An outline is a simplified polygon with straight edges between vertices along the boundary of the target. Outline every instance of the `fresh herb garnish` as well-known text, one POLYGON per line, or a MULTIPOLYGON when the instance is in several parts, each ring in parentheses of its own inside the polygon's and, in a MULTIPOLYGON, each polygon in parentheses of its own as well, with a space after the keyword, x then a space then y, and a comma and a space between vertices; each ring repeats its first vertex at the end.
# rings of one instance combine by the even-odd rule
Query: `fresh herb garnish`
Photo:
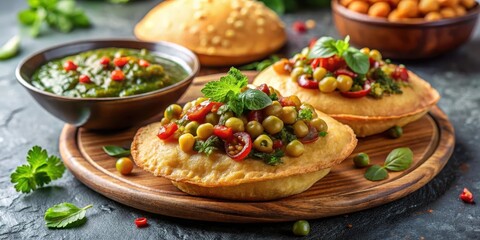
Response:
POLYGON ((370 68, 369 57, 365 54, 362 53, 357 49, 349 46, 349 35, 343 40, 336 40, 330 37, 323 37, 317 40, 317 41, 310 51, 308 57, 309 59, 318 58, 327 58, 336 55, 340 57, 344 58, 348 66, 355 72, 361 74, 366 74, 370 68))
POLYGON ((78 207, 70 203, 60 203, 62 204, 55 205, 47 210, 44 217, 47 227, 52 228, 68 228, 77 227, 82 225, 86 222, 85 213, 86 215, 86 210, 92 207, 92 204, 82 208, 78 208, 78 207))
POLYGON ((20 47, 20 37, 18 36, 14 36, 3 45, 0 49, 0 60, 5 60, 13 57, 17 55, 20 47))
POLYGON ((388 177, 388 170, 393 171, 402 171, 408 169, 411 165, 413 161, 413 153, 411 149, 406 147, 398 148, 391 151, 387 157, 383 166, 378 165, 374 165, 368 168, 365 174, 365 178, 372 181, 377 181, 385 179, 388 177))
POLYGON ((285 154, 282 150, 278 149, 277 149, 272 153, 265 153, 254 150, 250 153, 250 157, 259 159, 263 160, 266 164, 274 166, 282 163, 281 158, 286 155, 285 154))
POLYGON ((365 178, 371 181, 378 181, 386 179, 388 177, 388 173, 386 169, 383 167, 379 165, 374 165, 370 167, 369 167, 365 173, 365 178))
POLYGON ((319 137, 323 137, 327 136, 328 132, 324 131, 318 133, 319 137))
POLYGON ((298 113, 298 118, 304 120, 311 121, 313 117, 313 113, 311 109, 305 108, 304 109, 300 109, 298 113))
POLYGON ((34 146, 33 148, 29 150, 27 156, 27 160, 28 164, 17 167, 15 171, 11 175, 11 182, 15 184, 15 188, 17 192, 28 193, 35 190, 39 187, 42 187, 52 181, 61 177, 65 171, 65 167, 59 158, 53 155, 49 156, 48 155, 47 151, 38 146, 34 146))
POLYGON ((276 135, 275 138, 278 139, 282 140, 283 143, 288 143, 292 141, 297 139, 296 135, 293 132, 293 128, 290 126, 285 126, 281 131, 281 132, 276 135))
POLYGON ((216 136, 211 136, 204 141, 202 140, 196 140, 194 144, 194 148, 193 149, 199 153, 204 153, 208 156, 214 152, 215 151, 220 149, 223 144, 221 139, 216 136))
POLYGON ((252 70, 261 71, 265 69, 270 66, 281 59, 278 56, 274 55, 273 55, 266 59, 258 62, 254 62, 240 67, 239 69, 242 70, 252 70))
POLYGON ((234 112, 239 117, 245 109, 252 110, 257 110, 262 109, 272 104, 272 101, 270 97, 262 91, 254 89, 249 89, 243 92, 242 89, 248 85, 248 78, 237 69, 232 67, 226 76, 222 77, 219 81, 212 81, 206 84, 204 88, 201 91, 206 97, 213 101, 225 103, 228 107, 228 109, 234 112))
POLYGON ((107 155, 114 157, 122 157, 129 156, 130 154, 130 150, 122 148, 123 147, 111 145, 106 145, 108 146, 103 146, 102 148, 107 155))
POLYGON ((39 36, 43 24, 47 23, 49 27, 54 28, 62 32, 66 33, 71 31, 75 28, 84 28, 90 26, 90 21, 83 11, 77 7, 74 0, 28 0, 29 8, 18 13, 18 18, 21 23, 30 27, 30 34, 34 37, 39 36))
POLYGON ((401 88, 400 88, 399 84, 386 74, 385 73, 382 69, 378 68, 377 68, 372 72, 372 77, 375 81, 375 83, 380 84, 380 85, 383 90, 383 92, 390 94, 401 94, 402 92, 401 88))

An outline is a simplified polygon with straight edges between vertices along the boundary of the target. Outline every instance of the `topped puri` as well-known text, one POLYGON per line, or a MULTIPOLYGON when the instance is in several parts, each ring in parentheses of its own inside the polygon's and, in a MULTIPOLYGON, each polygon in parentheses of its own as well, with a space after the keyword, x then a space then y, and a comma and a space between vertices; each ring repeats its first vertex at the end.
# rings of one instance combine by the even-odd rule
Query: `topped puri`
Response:
POLYGON ((283 97, 274 89, 264 84, 256 87, 248 85, 248 79, 237 70, 232 68, 226 76, 217 81, 209 82, 202 90, 204 96, 186 104, 182 107, 175 104, 168 107, 161 122, 151 124, 138 130, 131 147, 132 155, 137 165, 157 176, 161 176, 171 180, 174 185, 184 192, 195 195, 244 201, 258 201, 276 199, 303 192, 328 173, 331 167, 346 159, 356 146, 357 141, 351 129, 315 109, 309 104, 301 101, 295 95, 283 97))
POLYGON ((323 37, 290 59, 283 59, 259 74, 254 81, 254 85, 268 84, 284 94, 297 96, 303 101, 309 102, 313 107, 350 126, 357 136, 363 137, 383 132, 394 126, 403 126, 422 117, 440 98, 439 93, 426 82, 413 73, 407 70, 406 66, 393 64, 388 60, 383 60, 380 51, 364 48, 359 50, 349 46, 348 37, 344 40, 338 40, 328 37, 323 37))
POLYGON ((164 1, 150 11, 136 26, 134 30, 135 36, 142 41, 167 41, 179 44, 188 48, 197 54, 202 65, 219 66, 231 66, 245 63, 265 57, 279 49, 286 41, 286 35, 284 26, 280 19, 275 13, 260 2, 247 0, 179 0, 175 1, 164 1))

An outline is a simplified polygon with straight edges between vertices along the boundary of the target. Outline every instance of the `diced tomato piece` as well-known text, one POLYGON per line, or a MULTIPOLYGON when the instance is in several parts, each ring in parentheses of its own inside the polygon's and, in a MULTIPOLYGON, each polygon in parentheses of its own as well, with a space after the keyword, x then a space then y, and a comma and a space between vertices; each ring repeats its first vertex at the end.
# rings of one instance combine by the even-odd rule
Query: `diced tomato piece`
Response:
POLYGON ((257 87, 257 89, 263 92, 268 95, 270 95, 270 90, 267 84, 261 84, 261 85, 257 87))
POLYGON ((141 218, 136 218, 134 222, 138 228, 142 228, 148 226, 147 218, 143 217, 139 217, 141 218))
POLYGON ((405 67, 397 66, 394 71, 391 75, 391 77, 397 80, 402 80, 400 81, 408 82, 409 80, 409 76, 408 71, 405 67))
POLYGON ((288 59, 287 59, 284 58, 274 63, 272 66, 276 73, 284 75, 289 75, 289 69, 291 69, 291 65, 288 59))
POLYGON ((228 156, 234 160, 237 161, 241 161, 247 157, 251 151, 252 146, 252 142, 251 138, 249 134, 245 132, 238 132, 234 134, 233 133, 233 137, 231 141, 226 142, 225 146, 225 150, 228 156), (241 146, 240 150, 238 150, 237 146, 241 146), (232 148, 228 147, 232 146, 232 148))
POLYGON ((232 128, 221 125, 215 125, 214 127, 213 134, 224 140, 229 141, 232 139, 233 135, 233 130, 232 128))
POLYGON ((319 65, 321 67, 322 67, 331 72, 333 72, 339 68, 344 67, 346 64, 345 60, 335 55, 334 56, 327 58, 320 58, 319 65))
POLYGON ((156 136, 162 140, 165 140, 169 138, 178 130, 178 125, 175 123, 173 122, 166 125, 162 125, 159 130, 159 132, 156 136))
POLYGON ((371 89, 371 87, 370 83, 366 82, 364 86, 364 89, 359 91, 351 92, 340 92, 342 96, 350 98, 360 98, 366 96, 370 93, 371 89))
POLYGON ((139 61, 139 65, 143 67, 148 67, 150 64, 147 60, 141 59, 139 61))
POLYGON ((80 75, 79 78, 79 82, 85 84, 91 83, 90 77, 87 75, 80 75))
POLYGON ((277 139, 273 141, 273 149, 279 149, 283 147, 283 143, 282 140, 278 139, 277 139))
POLYGON ((347 69, 339 69, 335 71, 334 74, 336 76, 340 75, 344 75, 348 76, 352 78, 354 78, 358 76, 357 74, 347 69))
POLYGON ((66 60, 68 61, 64 62, 63 66, 64 70, 69 71, 74 71, 76 70, 78 66, 72 61, 70 60, 66 60))
POLYGON ((307 28, 304 22, 300 21, 295 21, 292 26, 294 31, 295 30, 298 33, 305 33, 307 30, 307 28))
POLYGON ((120 68, 126 65, 128 62, 130 58, 128 57, 118 57, 120 58, 115 58, 113 61, 115 66, 120 67, 120 68))
POLYGON ((370 59, 369 57, 370 68, 375 68, 379 67, 380 64, 374 59, 370 57, 370 59))
POLYGON ((311 89, 318 89, 319 85, 319 83, 311 79, 309 79, 304 75, 302 75, 297 81, 300 87, 311 89))
POLYGON ((108 66, 110 62, 110 58, 106 56, 104 56, 100 59, 99 63, 105 66, 108 66))
POLYGON ((317 68, 320 64, 321 58, 317 58, 315 59, 311 62, 311 66, 313 70, 314 69, 317 68))
POLYGON ((206 101, 205 101, 201 103, 200 104, 193 107, 188 110, 186 115, 190 121, 194 121, 203 122, 207 114, 212 111, 215 105, 217 110, 218 110, 219 106, 223 105, 222 103, 206 101))
POLYGON ((466 203, 474 203, 474 201, 473 194, 466 188, 464 188, 462 193, 461 193, 459 197, 460 197, 460 199, 466 203))
POLYGON ((123 81, 125 77, 125 76, 122 70, 115 70, 113 71, 112 71, 111 75, 111 79, 115 81, 123 81))
POLYGON ((256 121, 262 123, 264 119, 264 115, 262 111, 260 110, 253 110, 248 113, 248 118, 247 116, 248 121, 256 121))

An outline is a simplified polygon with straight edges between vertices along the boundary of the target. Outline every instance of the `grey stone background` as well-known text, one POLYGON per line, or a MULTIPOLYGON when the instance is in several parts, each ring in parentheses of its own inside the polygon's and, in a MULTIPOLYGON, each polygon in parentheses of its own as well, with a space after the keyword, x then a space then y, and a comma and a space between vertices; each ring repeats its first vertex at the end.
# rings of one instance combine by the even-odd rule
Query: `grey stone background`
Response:
MULTIPOLYGON (((15 58, 0 62, 0 239, 19 239, 24 238, 47 239, 258 239, 284 239, 295 238, 291 233, 292 222, 269 224, 225 224, 185 220, 147 213, 116 203, 91 190, 78 181, 67 171, 63 178, 44 188, 27 195, 16 193, 10 181, 10 173, 19 165, 23 164, 28 149, 34 145, 39 145, 58 155, 58 138, 63 124, 38 106, 22 87, 15 81, 14 70, 21 59, 34 52, 53 45, 75 40, 96 38, 117 37, 133 38, 132 31, 134 25, 152 7, 160 1, 136 1, 127 5, 116 5, 98 1, 83 1, 79 4, 85 9, 94 24, 93 28, 75 31, 67 35, 52 31, 37 39, 32 39, 16 20, 16 13, 27 6, 24 0, 0 0, 0 42, 4 42, 15 34, 22 34, 22 52, 15 58), (50 230, 45 227, 42 215, 49 206, 65 201, 84 206, 91 203, 95 207, 89 210, 87 223, 80 228, 65 230, 50 230), (134 218, 146 216, 151 224, 148 228, 137 229, 133 223, 134 218)), ((459 50, 434 59, 414 62, 403 62, 412 70, 431 83, 442 95, 439 105, 449 116, 456 129, 456 144, 454 154, 442 172, 424 187, 404 198, 377 208, 351 214, 310 221, 312 229, 310 234, 305 239, 480 239, 480 211, 478 205, 466 205, 457 198, 464 186, 468 187, 480 200, 480 144, 480 33, 478 25, 473 39, 459 50)), ((295 20, 316 19, 317 28, 305 35, 298 35, 289 29, 289 43, 284 51, 289 54, 299 50, 313 37, 324 35, 338 36, 334 28, 329 10, 308 10, 282 16, 288 27, 295 20)))

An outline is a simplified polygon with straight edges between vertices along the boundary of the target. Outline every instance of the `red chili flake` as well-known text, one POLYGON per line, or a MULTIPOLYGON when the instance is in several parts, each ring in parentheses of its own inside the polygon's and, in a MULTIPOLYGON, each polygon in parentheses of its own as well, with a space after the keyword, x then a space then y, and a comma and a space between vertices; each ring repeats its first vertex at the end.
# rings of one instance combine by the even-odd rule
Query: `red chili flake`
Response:
POLYGON ((79 78, 79 82, 82 83, 86 84, 91 83, 91 81, 88 75, 80 75, 79 78))
POLYGON ((142 228, 148 226, 147 218, 143 217, 139 217, 141 218, 136 218, 134 222, 138 228, 142 228))
POLYGON ((293 30, 294 30, 298 33, 305 33, 307 30, 307 28, 304 22, 301 21, 297 21, 293 23, 293 30))
POLYGON ((462 201, 466 203, 469 203, 473 204, 474 202, 474 198, 472 193, 466 188, 464 188, 462 193, 459 195, 461 196, 459 196, 462 201))
POLYGON ((71 60, 67 60, 63 65, 64 70, 69 71, 75 71, 77 69, 77 65, 72 61, 71 60))

